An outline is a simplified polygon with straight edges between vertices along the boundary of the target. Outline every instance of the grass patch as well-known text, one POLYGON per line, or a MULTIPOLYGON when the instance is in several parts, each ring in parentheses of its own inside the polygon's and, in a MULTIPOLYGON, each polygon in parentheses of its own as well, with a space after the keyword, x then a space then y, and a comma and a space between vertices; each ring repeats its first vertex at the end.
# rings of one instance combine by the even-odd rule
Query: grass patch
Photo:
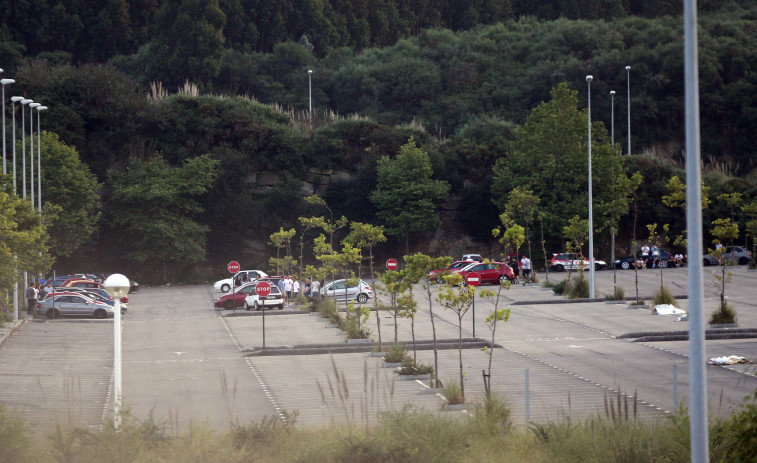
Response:
POLYGON ((408 361, 412 362, 412 358, 409 355, 404 345, 397 343, 395 343, 390 345, 384 356, 384 361, 387 363, 403 363, 408 361))
POLYGON ((581 275, 580 277, 572 280, 568 288, 568 297, 572 299, 583 298, 588 298, 590 295, 590 291, 589 284, 588 280, 581 275))
POLYGON ((462 392, 460 385, 455 381, 448 381, 442 390, 442 394, 447 401, 447 405, 452 405, 461 404, 465 403, 465 398, 462 392))
POLYGON ((397 370, 399 375, 419 375, 432 374, 434 373, 434 369, 432 365, 427 365, 422 362, 414 363, 412 359, 408 357, 402 364, 400 368, 397 370))
POLYGON ((605 295, 605 299, 609 301, 621 301, 625 299, 625 289, 620 286, 615 286, 613 293, 610 293, 605 295))
POLYGON ((708 323, 713 324, 732 324, 737 322, 736 312, 733 306, 727 302, 721 303, 719 308, 714 311, 713 312, 708 323))
POLYGON ((675 299, 672 294, 667 288, 668 287, 663 287, 655 293, 653 300, 653 305, 657 305, 666 304, 672 305, 678 308, 678 303, 675 299))
POLYGON ((568 280, 564 279, 558 282, 552 283, 551 287, 554 293, 558 295, 562 295, 566 293, 566 290, 568 286, 568 280))

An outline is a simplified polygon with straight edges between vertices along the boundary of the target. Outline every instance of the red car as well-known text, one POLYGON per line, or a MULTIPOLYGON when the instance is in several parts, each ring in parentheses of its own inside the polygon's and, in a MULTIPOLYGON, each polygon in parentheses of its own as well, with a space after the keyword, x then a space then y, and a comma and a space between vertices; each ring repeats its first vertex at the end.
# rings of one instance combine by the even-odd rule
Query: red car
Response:
POLYGON ((244 306, 245 299, 255 287, 257 285, 253 283, 248 283, 235 289, 233 294, 230 292, 214 300, 215 307, 216 307, 232 310, 236 304, 236 308, 243 308, 244 306))
POLYGON ((458 273, 465 278, 469 273, 474 272, 478 273, 481 278, 481 284, 489 283, 494 284, 501 284, 505 279, 512 281, 516 278, 511 267, 506 264, 501 262, 483 263, 474 262, 461 269, 453 271, 453 273, 458 273))
POLYGON ((466 266, 472 263, 477 262, 472 260, 463 260, 459 261, 456 261, 452 263, 447 267, 445 269, 433 270, 428 274, 427 279, 430 280, 436 280, 436 282, 440 284, 444 283, 442 276, 443 272, 451 272, 454 270, 461 269, 466 266))

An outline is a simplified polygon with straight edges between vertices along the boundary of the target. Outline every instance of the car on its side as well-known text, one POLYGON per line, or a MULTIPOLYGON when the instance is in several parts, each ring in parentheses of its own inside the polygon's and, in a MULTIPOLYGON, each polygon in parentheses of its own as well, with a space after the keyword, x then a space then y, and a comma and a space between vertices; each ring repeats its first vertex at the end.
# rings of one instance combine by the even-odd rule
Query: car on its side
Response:
POLYGON ((49 318, 70 317, 93 317, 99 319, 112 318, 114 315, 114 307, 103 302, 94 300, 82 294, 64 292, 54 294, 54 295, 38 303, 35 310, 37 315, 49 318))
MULTIPOLYGON (((215 299, 214 302, 215 307, 222 308, 229 310, 244 307, 245 298, 254 290, 257 282, 248 283, 238 288, 235 288, 234 293, 230 292, 215 299)), ((272 282, 271 286, 275 286, 272 282)))
MULTIPOLYGON (((637 251, 634 256, 629 256, 616 260, 614 264, 615 268, 624 269, 630 269, 634 267, 634 262, 642 259, 641 251, 637 251)), ((663 249, 660 249, 660 260, 659 265, 663 268, 667 268, 672 257, 671 253, 663 249)), ((646 258, 645 265, 646 268, 652 268, 654 259, 651 254, 646 258)))
MULTIPOLYGON (((554 253, 552 258, 550 261, 549 269, 554 271, 577 270, 589 270, 590 261, 581 254, 573 253, 554 253)), ((607 267, 607 263, 602 260, 595 259, 594 262, 595 266, 595 270, 601 270, 607 267)))
POLYGON ((472 260, 461 260, 453 262, 447 267, 443 269, 433 270, 427 275, 427 280, 434 280, 440 284, 445 282, 442 277, 446 272, 448 273, 454 270, 462 268, 470 264, 476 262, 472 260))
POLYGON ((484 263, 474 262, 460 269, 454 271, 451 273, 459 273, 464 279, 470 273, 474 272, 480 274, 481 284, 489 283, 494 284, 500 284, 506 280, 513 281, 515 277, 513 270, 510 266, 505 263, 499 262, 484 263))
POLYGON ((739 246, 726 246, 726 249, 719 260, 717 255, 707 254, 703 256, 703 263, 705 266, 714 265, 720 265, 721 261, 725 261, 726 263, 731 265, 736 264, 741 265, 745 265, 753 261, 753 257, 751 251, 739 246))
POLYGON ((244 299, 243 306, 245 310, 256 310, 264 309, 268 307, 275 308, 282 310, 284 306, 284 296, 277 286, 271 284, 269 295, 260 297, 256 292, 255 289, 260 282, 256 282, 249 285, 251 289, 244 299))
POLYGON ((219 290, 225 293, 230 292, 233 283, 234 286, 241 286, 245 283, 260 279, 268 276, 265 272, 258 270, 241 270, 235 274, 230 278, 223 279, 215 282, 214 285, 214 289, 219 290))
POLYGON ((374 297, 372 288, 367 283, 362 280, 359 280, 357 285, 349 287, 347 285, 347 280, 341 279, 326 284, 321 288, 320 292, 322 296, 334 298, 338 301, 355 300, 362 304, 366 303, 368 299, 374 297))

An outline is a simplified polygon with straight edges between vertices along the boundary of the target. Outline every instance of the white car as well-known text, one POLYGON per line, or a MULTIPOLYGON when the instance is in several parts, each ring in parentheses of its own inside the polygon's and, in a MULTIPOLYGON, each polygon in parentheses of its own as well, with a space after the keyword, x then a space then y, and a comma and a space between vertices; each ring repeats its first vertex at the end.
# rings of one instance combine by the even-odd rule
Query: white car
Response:
POLYGON ((373 293, 371 287, 361 279, 357 286, 346 288, 346 280, 342 279, 325 285, 320 292, 323 297, 335 298, 340 301, 349 300, 355 300, 362 304, 367 302, 369 298, 373 298, 373 293))
POLYGON ((284 306, 284 296, 276 285, 271 285, 270 295, 261 297, 256 294, 255 290, 253 290, 245 297, 244 304, 244 310, 260 310, 261 307, 264 308, 268 307, 275 308, 282 310, 284 306))
POLYGON ((234 286, 240 286, 245 283, 269 276, 265 272, 258 270, 241 270, 232 277, 214 282, 214 288, 225 293, 230 291, 232 286, 232 282, 234 282, 234 286))

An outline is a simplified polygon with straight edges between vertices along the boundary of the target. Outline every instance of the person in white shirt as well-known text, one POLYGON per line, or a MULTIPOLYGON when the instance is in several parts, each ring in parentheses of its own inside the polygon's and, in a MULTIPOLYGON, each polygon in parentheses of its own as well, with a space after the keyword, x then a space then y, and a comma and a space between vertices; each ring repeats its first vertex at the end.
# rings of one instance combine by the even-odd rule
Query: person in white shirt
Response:
POLYGON ((311 297, 315 298, 319 296, 320 284, 318 280, 313 280, 311 284, 311 297))
POLYGON ((660 263, 660 254, 659 249, 656 245, 652 245, 652 268, 657 268, 660 263))
POLYGON ((520 260, 521 268, 524 278, 524 284, 530 280, 531 267, 531 263, 530 259, 526 256, 522 256, 524 257, 520 260))
POLYGON ((295 278, 293 281, 292 291, 293 293, 293 299, 296 303, 298 296, 300 292, 300 285, 299 281, 295 278))
POLYGON ((286 301, 286 305, 289 306, 291 305, 291 301, 293 282, 290 276, 288 274, 284 279, 283 284, 284 282, 284 288, 286 301))

